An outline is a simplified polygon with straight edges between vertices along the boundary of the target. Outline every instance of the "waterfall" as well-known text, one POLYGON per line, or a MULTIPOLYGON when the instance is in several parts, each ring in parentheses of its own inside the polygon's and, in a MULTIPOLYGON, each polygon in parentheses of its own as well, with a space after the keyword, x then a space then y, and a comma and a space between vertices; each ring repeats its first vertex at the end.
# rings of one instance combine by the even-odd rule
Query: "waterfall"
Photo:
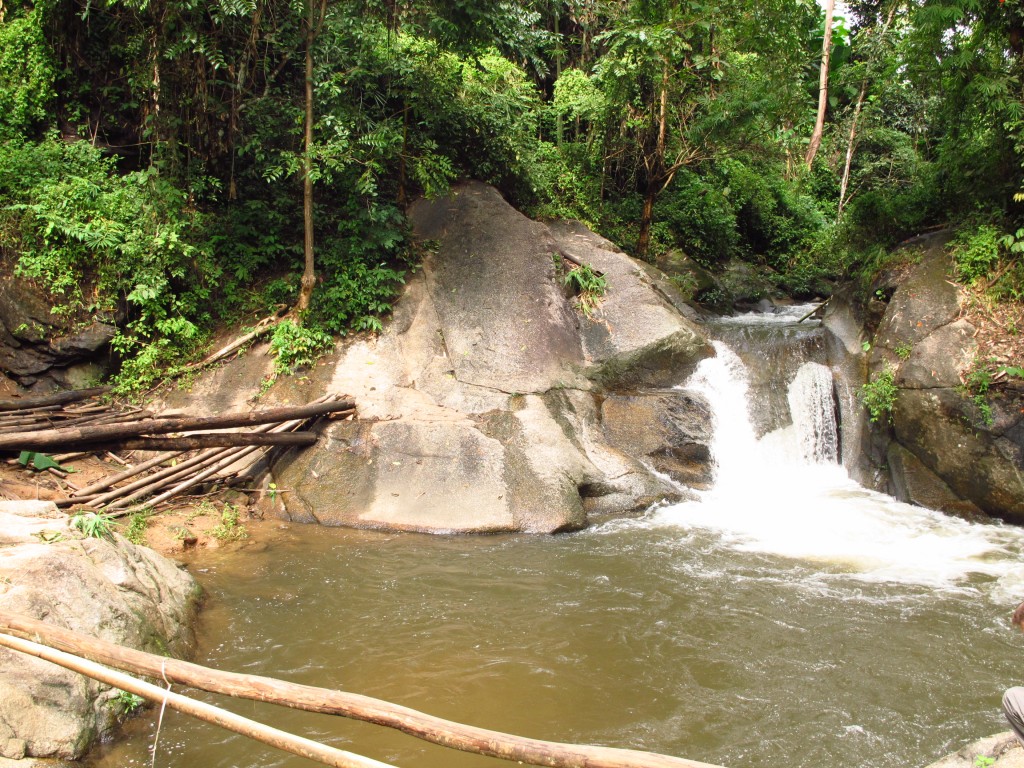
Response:
POLYGON ((808 362, 802 365, 788 389, 787 397, 801 455, 808 463, 834 463, 838 461, 838 435, 832 373, 830 369, 821 364, 808 362))
MULTIPOLYGON (((786 398, 792 421, 758 438, 752 423, 751 409, 779 406, 752 402, 746 365, 726 343, 714 341, 716 356, 702 361, 691 378, 680 388, 700 393, 709 403, 715 424, 711 449, 716 468, 713 488, 695 494, 697 499, 656 509, 639 525, 664 525, 691 530, 701 529, 716 533, 725 547, 827 564, 827 572, 843 573, 871 581, 896 581, 951 587, 972 574, 983 574, 998 581, 995 592, 1014 593, 1024 586, 1024 568, 1019 555, 1024 545, 1024 530, 998 524, 977 524, 904 503, 855 484, 838 462, 838 441, 832 373, 825 364, 801 361, 791 381, 775 388, 786 398)), ((758 386, 757 396, 763 399, 770 388, 758 386)))

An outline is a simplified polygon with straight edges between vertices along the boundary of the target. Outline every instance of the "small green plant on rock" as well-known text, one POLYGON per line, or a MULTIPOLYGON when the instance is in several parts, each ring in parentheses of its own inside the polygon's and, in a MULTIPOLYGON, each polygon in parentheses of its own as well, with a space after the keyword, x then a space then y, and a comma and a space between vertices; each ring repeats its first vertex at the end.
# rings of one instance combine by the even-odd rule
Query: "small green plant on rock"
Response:
POLYGON ((333 345, 333 337, 328 333, 317 328, 297 324, 289 319, 275 326, 270 344, 270 351, 275 356, 274 375, 290 374, 297 368, 310 366, 322 355, 330 351, 333 345))
POLYGON ((904 342, 897 345, 894 350, 895 354, 902 360, 907 360, 911 356, 913 348, 912 344, 904 342))
POLYGON ((607 279, 589 265, 584 264, 575 267, 565 274, 562 281, 576 294, 576 303, 581 312, 589 318, 597 308, 607 291, 607 279))
POLYGON ((891 424, 893 410, 898 390, 895 381, 895 374, 892 369, 888 368, 873 376, 870 382, 862 385, 859 394, 860 400, 868 411, 871 423, 877 423, 884 415, 891 424))
POLYGON ((154 513, 149 510, 142 510, 129 516, 127 527, 124 534, 126 539, 132 543, 138 545, 146 545, 146 537, 145 533, 148 526, 148 519, 154 513))
POLYGON ((79 531, 88 538, 111 538, 115 524, 113 515, 93 512, 75 514, 70 520, 69 524, 71 528, 79 531))
POLYGON ((982 365, 977 365, 967 375, 964 385, 964 390, 979 411, 982 422, 985 426, 991 426, 993 422, 993 415, 991 406, 988 401, 987 396, 993 381, 993 376, 990 370, 982 365))
POLYGON ((132 693, 126 691, 120 690, 117 694, 111 701, 113 706, 124 716, 129 716, 135 713, 145 702, 144 698, 132 693))

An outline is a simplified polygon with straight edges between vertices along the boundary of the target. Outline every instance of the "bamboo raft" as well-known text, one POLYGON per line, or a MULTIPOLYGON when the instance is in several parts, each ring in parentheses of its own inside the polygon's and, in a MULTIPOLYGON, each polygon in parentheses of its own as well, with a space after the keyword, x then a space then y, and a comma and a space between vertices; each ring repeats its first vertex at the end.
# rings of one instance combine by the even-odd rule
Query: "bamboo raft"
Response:
POLYGON ((0 452, 21 454, 10 462, 28 464, 36 454, 53 455, 42 470, 59 478, 69 494, 56 502, 60 508, 80 507, 117 515, 127 514, 143 506, 152 509, 205 483, 228 483, 244 474, 268 450, 314 444, 318 436, 307 428, 317 417, 352 417, 356 411, 352 400, 339 395, 327 395, 307 405, 202 417, 156 415, 140 408, 100 402, 107 388, 96 388, 34 398, 0 401, 0 452), (106 455, 127 468, 83 488, 73 484, 58 463, 91 454, 106 455), (114 451, 145 451, 157 454, 132 465, 114 451))

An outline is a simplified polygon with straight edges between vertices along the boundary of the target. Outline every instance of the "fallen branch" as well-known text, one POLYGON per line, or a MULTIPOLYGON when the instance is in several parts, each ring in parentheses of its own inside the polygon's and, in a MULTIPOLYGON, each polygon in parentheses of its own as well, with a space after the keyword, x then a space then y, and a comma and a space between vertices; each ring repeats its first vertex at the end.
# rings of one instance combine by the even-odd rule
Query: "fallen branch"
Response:
MULTIPOLYGON (((277 748, 335 768, 392 768, 388 764, 328 746, 257 722, 206 703, 197 701, 120 672, 116 672, 71 654, 11 635, 0 634, 0 645, 45 660, 104 683, 174 709, 277 748)), ((154 676, 161 677, 158 671, 154 676)))
POLYGON ((105 386, 95 388, 62 392, 41 396, 30 397, 8 400, 0 400, 0 411, 11 411, 44 406, 68 404, 82 401, 92 397, 104 394, 111 389, 105 386))
POLYGON ((797 323, 801 323, 809 318, 828 304, 831 298, 830 297, 807 313, 798 319, 797 323))
POLYGON ((357 694, 291 683, 271 678, 221 671, 120 646, 6 611, 0 611, 0 630, 23 637, 35 638, 51 646, 122 670, 229 696, 271 703, 307 711, 336 715, 393 728, 426 741, 462 751, 553 768, 720 768, 709 764, 666 755, 607 747, 567 744, 526 738, 453 722, 392 703, 357 694))

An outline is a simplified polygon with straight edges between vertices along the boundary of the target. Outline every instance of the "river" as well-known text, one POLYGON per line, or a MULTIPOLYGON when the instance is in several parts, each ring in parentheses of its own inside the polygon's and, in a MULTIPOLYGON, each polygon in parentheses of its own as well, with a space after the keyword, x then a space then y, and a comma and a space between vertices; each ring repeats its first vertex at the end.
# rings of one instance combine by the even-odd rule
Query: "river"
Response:
MULTIPOLYGON (((718 355, 703 364, 685 386, 708 396, 716 417, 716 485, 693 502, 655 507, 639 518, 610 521, 581 532, 557 536, 448 537, 287 526, 265 552, 205 552, 190 564, 210 596, 202 618, 200 663, 367 694, 468 723, 544 739, 648 749, 730 767, 785 768, 921 766, 975 739, 1007 728, 998 709, 1003 688, 1023 681, 1024 639, 1010 630, 1008 614, 1024 593, 1024 531, 1012 526, 972 523, 903 504, 854 484, 837 462, 838 437, 828 419, 828 367, 820 361, 819 329, 795 323, 795 312, 783 317, 735 320, 718 329, 718 355), (801 352, 793 355, 763 350, 764 333, 801 352), (826 417, 798 415, 815 398, 825 398, 826 417), (782 383, 764 383, 765 368, 782 383)), ((158 727, 156 711, 132 721, 127 738, 97 750, 92 765, 181 767, 306 766, 310 763, 168 712, 158 727)), ((230 700, 225 706, 249 717, 400 766, 472 768, 502 762, 456 753, 366 724, 230 700)))

